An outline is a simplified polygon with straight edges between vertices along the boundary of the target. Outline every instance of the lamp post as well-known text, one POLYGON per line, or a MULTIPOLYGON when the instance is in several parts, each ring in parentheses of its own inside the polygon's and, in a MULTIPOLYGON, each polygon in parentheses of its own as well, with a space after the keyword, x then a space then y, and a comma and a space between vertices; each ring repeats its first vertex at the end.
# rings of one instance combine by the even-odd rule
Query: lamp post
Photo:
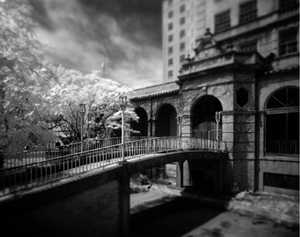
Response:
POLYGON ((124 146, 125 142, 125 121, 124 114, 127 104, 127 96, 125 95, 121 95, 119 98, 122 120, 121 123, 122 123, 121 126, 121 138, 122 154, 122 161, 125 162, 124 146))
POLYGON ((79 105, 80 109, 81 119, 81 154, 83 151, 83 133, 84 119, 84 115, 86 111, 85 104, 84 105, 83 103, 79 105))

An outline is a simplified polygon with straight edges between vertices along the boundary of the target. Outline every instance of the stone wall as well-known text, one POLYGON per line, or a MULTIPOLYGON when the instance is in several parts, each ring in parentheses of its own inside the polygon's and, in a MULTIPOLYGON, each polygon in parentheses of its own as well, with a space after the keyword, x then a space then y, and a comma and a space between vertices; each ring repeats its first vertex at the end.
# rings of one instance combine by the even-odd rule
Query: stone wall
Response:
POLYGON ((120 191, 125 189, 117 178, 117 173, 112 175, 109 171, 107 174, 95 175, 81 179, 71 181, 56 187, 51 187, 51 185, 44 190, 38 191, 34 190, 23 196, 17 197, 9 201, 0 203, 1 228, 1 232, 9 234, 13 236, 76 236, 119 236, 122 229, 122 214, 125 211, 120 208, 126 200, 120 191))

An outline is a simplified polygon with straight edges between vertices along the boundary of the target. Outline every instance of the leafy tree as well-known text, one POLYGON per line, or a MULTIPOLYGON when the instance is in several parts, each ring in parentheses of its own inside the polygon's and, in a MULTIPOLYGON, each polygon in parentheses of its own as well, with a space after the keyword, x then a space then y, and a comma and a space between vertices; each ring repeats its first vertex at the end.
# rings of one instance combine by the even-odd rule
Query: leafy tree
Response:
POLYGON ((34 24, 31 18, 31 10, 26 0, 1 0, 0 3, 0 150, 7 148, 10 139, 16 131, 34 124, 38 125, 40 121, 40 114, 47 109, 47 101, 44 97, 51 85, 50 81, 54 78, 54 75, 44 61, 42 55, 41 45, 35 37, 33 32, 34 24))
MULTIPOLYGON (((120 110, 119 101, 120 94, 127 92, 128 88, 114 81, 102 77, 101 71, 93 71, 87 74, 83 74, 77 70, 63 68, 62 66, 58 66, 55 71, 59 79, 57 84, 51 88, 48 100, 51 101, 48 118, 48 123, 52 125, 50 126, 62 135, 71 138, 72 141, 79 141, 81 136, 81 121, 80 104, 85 104, 86 110, 84 114, 84 136, 89 138, 97 136, 100 137, 112 136, 116 130, 120 128, 120 119, 117 119, 115 113, 120 110)), ((128 119, 127 124, 131 119, 136 120, 138 119, 133 111, 128 110, 127 115, 128 119)))

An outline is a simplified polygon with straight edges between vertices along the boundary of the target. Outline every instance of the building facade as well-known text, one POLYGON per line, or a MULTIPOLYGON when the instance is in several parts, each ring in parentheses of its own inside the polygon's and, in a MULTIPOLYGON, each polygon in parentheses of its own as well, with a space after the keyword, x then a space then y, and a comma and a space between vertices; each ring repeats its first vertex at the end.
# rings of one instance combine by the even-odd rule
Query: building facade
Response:
MULTIPOLYGON (((298 193, 299 187, 299 53, 298 49, 299 35, 299 2, 294 0, 221 0, 205 1, 199 0, 205 8, 205 23, 199 32, 203 32, 201 36, 186 38, 186 42, 193 48, 193 53, 184 59, 179 67, 178 76, 172 81, 150 87, 134 90, 130 96, 133 103, 138 108, 143 126, 144 135, 153 136, 198 136, 212 139, 217 136, 226 142, 229 154, 229 160, 226 166, 225 184, 227 189, 243 190, 248 189, 281 192, 293 194, 298 193), (216 125, 216 115, 221 115, 219 128, 216 125)), ((180 3, 187 3, 188 1, 173 0, 163 2, 163 19, 168 10, 172 6, 180 9, 180 3)), ((181 55, 177 51, 173 52, 175 58, 181 55)), ((164 70, 170 70, 168 65, 164 70)), ((167 54, 164 50, 164 59, 167 54)), ((199 20, 203 16, 197 16, 199 20)))

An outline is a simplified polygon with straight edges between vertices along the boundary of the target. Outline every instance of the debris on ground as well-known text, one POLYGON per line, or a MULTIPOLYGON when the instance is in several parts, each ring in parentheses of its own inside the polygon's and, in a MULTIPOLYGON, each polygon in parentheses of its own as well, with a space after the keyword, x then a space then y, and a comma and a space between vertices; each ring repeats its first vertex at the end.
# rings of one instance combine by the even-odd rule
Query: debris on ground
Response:
POLYGON ((293 228, 299 228, 299 196, 291 196, 280 194, 261 192, 256 192, 256 193, 244 191, 244 192, 239 193, 229 202, 228 206, 228 210, 238 213, 241 215, 248 215, 253 217, 253 221, 257 224, 264 222, 264 219, 270 220, 277 224, 281 224, 293 228))

